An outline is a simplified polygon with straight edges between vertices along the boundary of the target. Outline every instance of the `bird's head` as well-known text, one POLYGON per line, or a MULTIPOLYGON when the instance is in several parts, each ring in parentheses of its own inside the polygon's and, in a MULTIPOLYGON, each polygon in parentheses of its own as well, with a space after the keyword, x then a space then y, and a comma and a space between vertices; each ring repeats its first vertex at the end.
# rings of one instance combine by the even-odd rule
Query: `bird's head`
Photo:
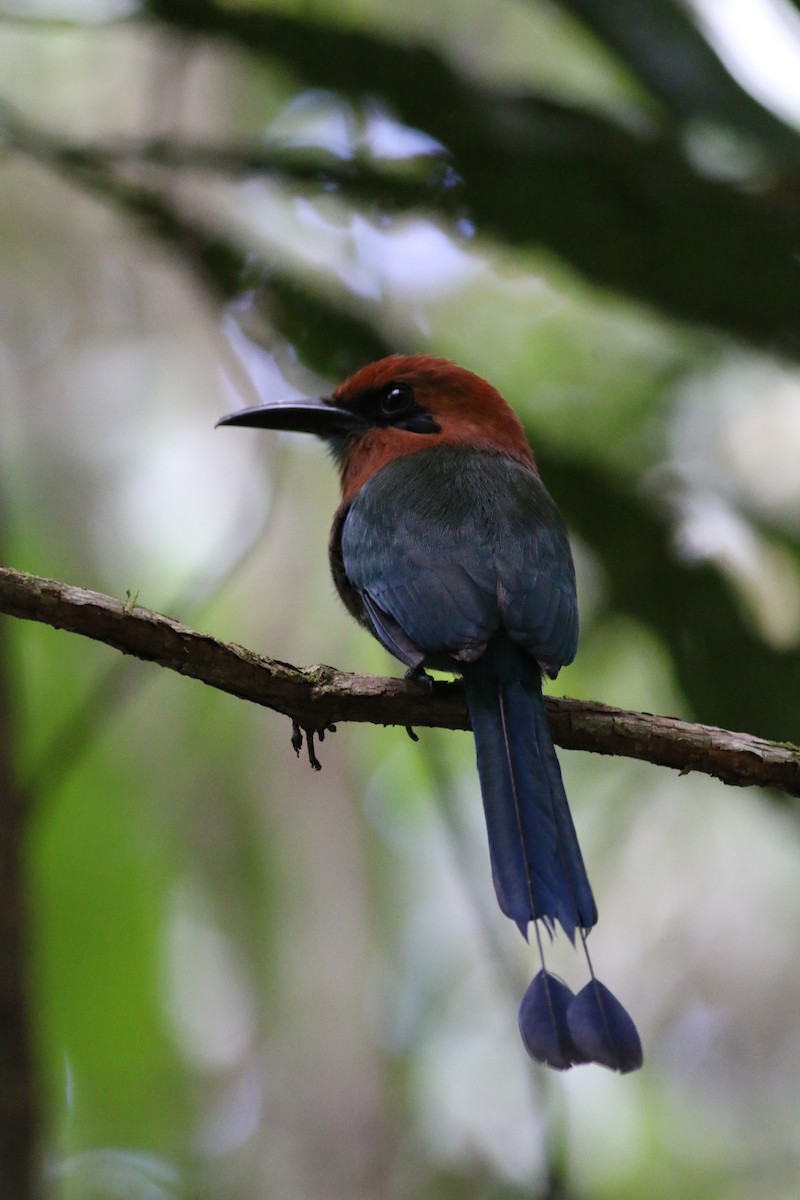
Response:
POLYGON ((327 396, 319 399, 269 403, 226 416, 218 423, 314 433, 329 445, 340 466, 344 500, 350 499, 377 470, 395 458, 439 444, 462 444, 476 448, 498 450, 535 471, 534 459, 519 419, 497 390, 480 377, 444 359, 423 355, 393 355, 363 367, 327 396))

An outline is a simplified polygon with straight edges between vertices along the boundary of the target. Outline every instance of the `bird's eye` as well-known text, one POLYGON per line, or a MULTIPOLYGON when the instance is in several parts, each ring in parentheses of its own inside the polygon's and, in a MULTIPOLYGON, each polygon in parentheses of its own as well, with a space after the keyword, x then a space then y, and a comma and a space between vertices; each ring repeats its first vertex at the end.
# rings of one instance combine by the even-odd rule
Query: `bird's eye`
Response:
POLYGON ((412 388, 407 383, 395 383, 387 386, 380 396, 380 411, 383 416, 394 419, 410 411, 414 405, 414 397, 412 388))

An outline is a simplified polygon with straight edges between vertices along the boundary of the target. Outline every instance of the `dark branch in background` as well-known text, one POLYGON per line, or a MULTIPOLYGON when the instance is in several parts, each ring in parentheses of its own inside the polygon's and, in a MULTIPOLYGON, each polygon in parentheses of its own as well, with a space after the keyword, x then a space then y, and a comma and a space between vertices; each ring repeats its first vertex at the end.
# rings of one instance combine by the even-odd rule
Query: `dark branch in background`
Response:
MULTIPOLYGON (((431 690, 424 682, 346 674, 325 666, 300 669, 192 630, 169 618, 108 596, 0 567, 0 612, 78 633, 286 715, 310 733, 324 731, 339 721, 355 721, 375 724, 469 729, 462 688, 456 683, 435 682, 431 690)), ((702 771, 730 784, 770 786, 800 796, 800 749, 746 735, 592 703, 548 698, 547 707, 555 740, 561 747, 635 758, 684 771, 702 771)))
MULTIPOLYGON (((741 186, 702 175, 687 162, 682 130, 666 113, 645 133, 632 131, 583 109, 555 103, 530 92, 494 90, 459 74, 435 51, 308 19, 212 4, 205 0, 151 0, 149 11, 175 30, 229 41, 292 69, 306 86, 335 90, 359 105, 377 96, 407 124, 424 130, 441 143, 447 155, 422 179, 367 155, 348 160, 272 147, 204 148, 155 143, 139 146, 139 159, 175 171, 201 165, 219 172, 265 172, 293 187, 338 188, 344 199, 388 210, 412 206, 448 216, 467 214, 481 231, 513 244, 546 245, 599 285, 613 287, 681 319, 722 329, 762 346, 800 356, 800 296, 796 250, 800 240, 800 201, 793 164, 800 159, 800 139, 762 111, 738 89, 731 121, 764 133, 768 183, 747 177, 741 186)), ((107 146, 80 148, 39 136, 39 158, 46 148, 52 164, 82 175, 85 186, 99 170, 116 181, 117 205, 136 211, 133 192, 122 187, 121 167, 138 153, 130 142, 115 153, 107 146)), ((0 111, 0 122, 10 125, 11 143, 31 153, 32 138, 16 139, 14 122, 0 111)), ((716 120, 723 101, 716 93, 707 106, 716 120)), ((695 98, 692 114, 699 112, 702 98, 695 98)))
MULTIPOLYGON (((0 1197, 18 1200, 32 1200, 36 1192, 37 1166, 37 1140, 36 1091, 28 1002, 28 958, 29 926, 25 882, 27 800, 16 774, 15 735, 9 642, 10 621, 0 616, 0 798, 2 829, 0 836, 0 1197)), ((0 510, 0 536, 2 532, 2 514, 0 510)))
MULTIPOLYGON (((795 255, 800 239, 800 204, 793 178, 782 180, 779 189, 742 188, 702 176, 687 162, 680 133, 665 122, 657 133, 637 134, 587 111, 546 100, 535 94, 494 90, 460 75, 434 50, 307 19, 250 9, 234 9, 204 0, 150 0, 149 11, 172 28, 233 43, 293 70, 308 87, 331 89, 359 101, 380 96, 402 121, 431 135, 446 148, 462 181, 457 196, 480 230, 515 244, 540 244, 549 247, 598 284, 621 290, 681 319, 725 329, 758 344, 800 354, 800 293, 795 255)), ((429 206, 439 208, 435 193, 429 206)))
POLYGON ((276 329, 289 341, 302 361, 322 374, 343 377, 365 363, 398 350, 396 342, 389 344, 367 318, 368 303, 343 291, 335 304, 268 263, 245 269, 245 263, 252 260, 245 247, 214 230, 209 223, 184 212, 169 187, 140 180, 141 168, 210 170, 233 175, 253 172, 287 180, 281 172, 292 168, 292 186, 350 183, 372 181, 389 209, 407 204, 427 186, 413 175, 403 179, 386 179, 370 167, 317 161, 313 168, 304 156, 263 147, 185 146, 159 140, 84 145, 62 140, 31 125, 9 104, 0 98, 0 130, 5 143, 108 205, 136 220, 149 235, 156 238, 191 271, 216 303, 228 301, 246 291, 254 293, 254 302, 266 309, 267 327, 276 329), (131 169, 139 167, 136 179, 131 176, 131 169))
POLYGON ((800 144, 796 132, 751 96, 726 69, 696 25, 688 8, 675 0, 616 0, 553 0, 557 5, 579 19, 620 59, 649 92, 661 102, 676 122, 699 121, 730 127, 740 135, 764 149, 777 161, 796 165, 800 156, 800 144))

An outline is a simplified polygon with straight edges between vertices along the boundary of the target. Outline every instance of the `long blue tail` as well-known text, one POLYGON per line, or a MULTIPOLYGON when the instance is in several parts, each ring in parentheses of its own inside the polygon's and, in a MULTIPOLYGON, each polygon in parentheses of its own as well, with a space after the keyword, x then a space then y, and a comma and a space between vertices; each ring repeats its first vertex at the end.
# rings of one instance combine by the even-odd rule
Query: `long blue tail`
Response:
MULTIPOLYGON (((577 928, 586 932, 597 922, 597 912, 574 828, 549 728, 541 688, 541 676, 537 663, 502 634, 495 637, 479 660, 462 669, 474 734, 495 889, 501 909, 516 922, 526 937, 529 921, 542 920, 551 932, 557 920, 573 942, 577 928)), ((562 1071, 581 1062, 595 1062, 623 1073, 642 1066, 642 1046, 634 1023, 621 1003, 595 976, 583 941, 591 979, 577 996, 546 969, 538 935, 541 968, 524 995, 518 1016, 525 1047, 533 1059, 562 1071)))
POLYGON ((466 696, 473 728, 495 888, 500 907, 526 934, 529 921, 541 918, 551 930, 557 920, 573 942, 577 926, 588 931, 597 921, 597 912, 581 854, 550 733, 541 688, 541 674, 536 661, 502 635, 496 636, 478 661, 463 667, 466 696))

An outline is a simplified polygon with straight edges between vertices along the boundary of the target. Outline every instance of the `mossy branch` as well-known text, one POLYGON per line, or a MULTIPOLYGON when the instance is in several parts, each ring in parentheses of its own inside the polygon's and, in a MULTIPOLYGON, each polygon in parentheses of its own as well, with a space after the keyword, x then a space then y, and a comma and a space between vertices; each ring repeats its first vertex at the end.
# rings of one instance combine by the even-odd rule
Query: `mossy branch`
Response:
MULTIPOLYGON (((469 729, 469 721, 461 685, 457 682, 437 682, 355 675, 326 666, 299 668, 222 641, 133 603, 37 576, 0 567, 0 613, 36 621, 96 640, 287 716, 310 735, 345 720, 388 725, 469 729)), ((791 795, 800 795, 800 748, 669 717, 626 711, 597 703, 548 697, 546 702, 554 740, 560 747, 639 759, 685 772, 700 771, 736 786, 758 785, 777 788, 791 795)))

